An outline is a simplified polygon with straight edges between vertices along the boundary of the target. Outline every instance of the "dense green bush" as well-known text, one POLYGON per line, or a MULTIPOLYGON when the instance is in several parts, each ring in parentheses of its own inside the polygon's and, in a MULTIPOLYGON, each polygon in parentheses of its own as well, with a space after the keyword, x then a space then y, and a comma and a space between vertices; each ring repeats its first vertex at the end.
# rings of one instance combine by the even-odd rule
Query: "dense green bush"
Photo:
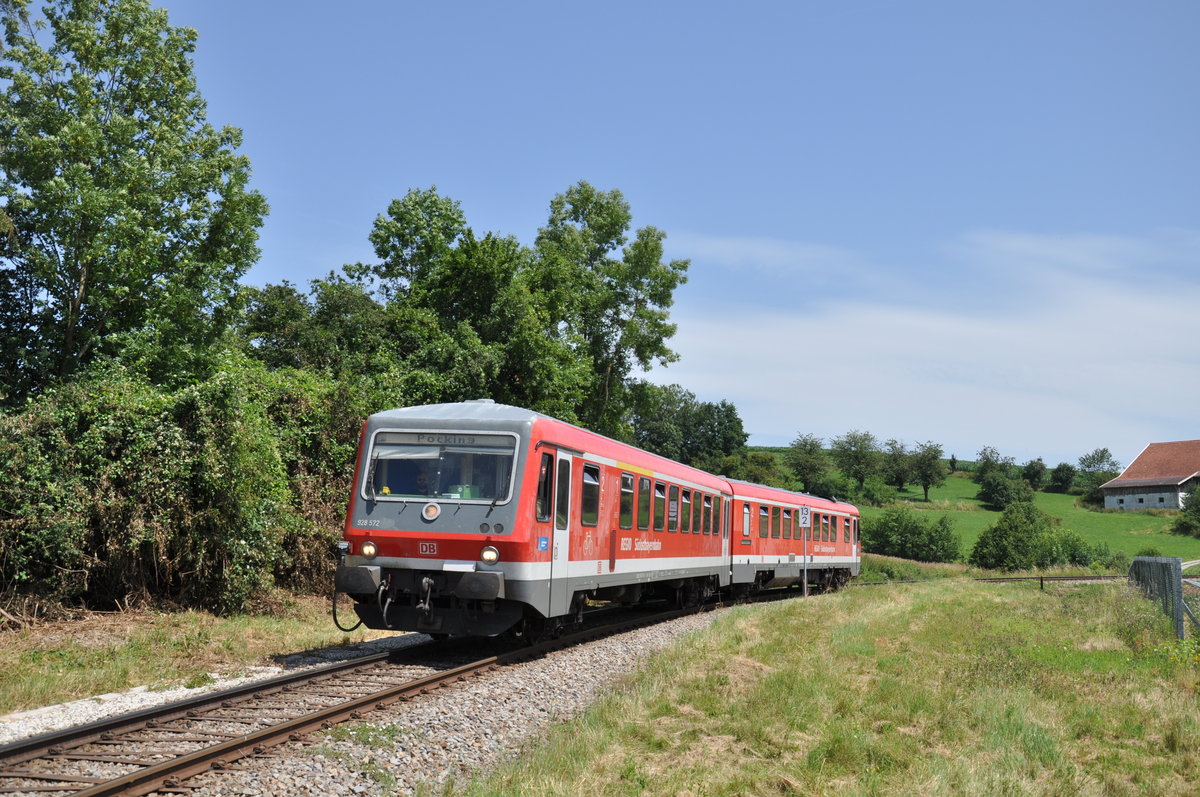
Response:
POLYGON ((864 550, 873 553, 926 562, 952 562, 959 560, 961 543, 958 536, 954 534, 952 521, 944 515, 935 520, 924 520, 913 510, 905 505, 887 509, 880 517, 870 521, 864 521, 862 526, 864 550))
POLYGON ((1050 568, 1070 565, 1120 570, 1127 566, 1128 558, 1124 553, 1112 553, 1106 544, 1091 545, 1078 533, 1072 530, 1058 528, 1059 520, 1040 511, 1030 502, 1023 501, 1011 504, 1005 509, 997 522, 983 531, 969 557, 970 564, 985 569, 1013 571, 1050 568))
POLYGON ((20 411, 0 416, 0 577, 4 587, 97 606, 150 597, 227 612, 239 611, 275 584, 308 589, 326 586, 346 498, 360 424, 369 412, 404 402, 382 379, 352 385, 289 369, 274 371, 231 354, 211 379, 174 391, 158 388, 113 362, 95 365, 83 378, 34 398, 20 411))
POLYGON ((1200 482, 1188 488, 1183 497, 1184 502, 1182 511, 1173 523, 1171 529, 1172 533, 1200 537, 1200 482))
POLYGON ((992 470, 982 477, 977 497, 982 503, 991 508, 1002 511, 1011 504, 1032 501, 1034 497, 1033 489, 1023 480, 1012 478, 999 470, 992 470))

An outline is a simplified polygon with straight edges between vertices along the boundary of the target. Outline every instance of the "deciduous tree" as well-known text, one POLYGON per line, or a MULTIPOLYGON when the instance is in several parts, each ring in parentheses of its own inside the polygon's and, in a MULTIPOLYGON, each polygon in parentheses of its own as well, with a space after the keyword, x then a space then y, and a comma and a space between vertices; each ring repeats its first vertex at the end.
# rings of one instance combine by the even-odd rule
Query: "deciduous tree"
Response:
POLYGON ((902 492, 911 477, 912 468, 911 453, 904 442, 892 438, 885 442, 882 454, 882 469, 885 483, 894 486, 902 492))
POLYGON ((923 488, 925 501, 929 502, 929 489, 934 486, 940 486, 946 482, 947 470, 941 459, 943 450, 941 445, 931 441, 927 441, 917 445, 912 454, 913 480, 923 488))
POLYGON ((1068 463, 1060 463, 1052 470, 1049 481, 1049 488, 1054 491, 1062 493, 1068 493, 1074 484, 1076 473, 1075 467, 1068 463))
POLYGON ((626 410, 629 378, 634 367, 649 369, 653 363, 668 364, 678 357, 667 345, 676 328, 668 319, 675 289, 686 281, 687 260, 663 260, 664 232, 649 226, 638 229, 631 243, 628 238, 632 217, 629 205, 619 190, 604 192, 583 181, 552 199, 548 222, 539 232, 535 246, 538 255, 530 287, 546 302, 550 318, 559 322, 557 332, 579 349, 590 366, 590 381, 577 414, 584 426, 611 435, 619 435, 626 410))
POLYGON ((974 473, 974 481, 981 484, 986 476, 993 471, 998 471, 1006 477, 1010 477, 1015 462, 1012 457, 1002 456, 996 448, 990 446, 986 446, 976 454, 976 465, 974 473))
POLYGON ((832 440, 831 456, 838 468, 848 477, 857 482, 860 492, 864 487, 867 478, 878 473, 881 455, 877 441, 873 434, 863 431, 853 430, 832 440))
POLYGON ((238 153, 242 132, 231 127, 216 129, 206 121, 206 104, 198 92, 190 58, 197 40, 194 30, 170 26, 165 10, 151 8, 148 0, 51 0, 44 5, 45 28, 23 24, 28 2, 9 2, 0 7, 6 46, 0 56, 0 197, 16 231, 17 245, 0 259, 4 370, 15 396, 39 389, 52 379, 68 377, 91 358, 133 349, 153 375, 188 374, 194 356, 221 336, 232 319, 239 278, 258 255, 257 231, 268 208, 261 194, 249 189, 249 160, 238 153))
POLYGON ((1045 481, 1047 470, 1046 465, 1040 457, 1026 463, 1022 469, 1022 478, 1029 484, 1032 489, 1036 490, 1040 489, 1045 481))
POLYGON ((823 439, 809 433, 796 437, 784 453, 784 461, 797 477, 804 490, 811 492, 818 490, 823 483, 825 474, 829 466, 829 459, 823 445, 823 439))

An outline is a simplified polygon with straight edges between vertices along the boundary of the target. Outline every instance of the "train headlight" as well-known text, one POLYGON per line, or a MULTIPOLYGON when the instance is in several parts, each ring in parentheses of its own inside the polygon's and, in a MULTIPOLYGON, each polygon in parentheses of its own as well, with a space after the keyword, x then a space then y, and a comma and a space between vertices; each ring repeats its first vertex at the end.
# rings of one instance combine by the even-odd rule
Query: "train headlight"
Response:
POLYGON ((368 558, 374 558, 377 554, 377 547, 375 543, 371 541, 365 541, 360 548, 361 555, 368 558))
POLYGON ((490 545, 483 548, 480 555, 480 560, 486 564, 494 564, 499 561, 500 555, 498 549, 495 547, 490 545))
POLYGON ((427 521, 432 521, 437 519, 441 513, 441 508, 439 504, 435 503, 427 503, 422 509, 422 518, 427 521))

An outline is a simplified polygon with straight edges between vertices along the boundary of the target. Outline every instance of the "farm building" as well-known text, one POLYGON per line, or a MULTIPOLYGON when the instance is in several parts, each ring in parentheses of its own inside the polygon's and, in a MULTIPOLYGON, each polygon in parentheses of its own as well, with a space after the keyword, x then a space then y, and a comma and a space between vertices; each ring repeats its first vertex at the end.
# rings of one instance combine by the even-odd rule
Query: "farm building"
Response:
POLYGON ((1119 476, 1103 485, 1105 508, 1132 510, 1181 508, 1183 494, 1191 485, 1200 481, 1200 440, 1149 444, 1119 476))

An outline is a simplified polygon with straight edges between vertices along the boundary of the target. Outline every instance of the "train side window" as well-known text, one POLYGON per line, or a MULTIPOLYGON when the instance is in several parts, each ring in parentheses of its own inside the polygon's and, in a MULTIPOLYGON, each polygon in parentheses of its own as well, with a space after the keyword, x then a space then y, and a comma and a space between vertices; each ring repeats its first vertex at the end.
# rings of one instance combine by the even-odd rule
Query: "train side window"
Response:
POLYGON ((783 533, 782 535, 784 539, 792 539, 792 529, 793 517, 792 510, 786 507, 783 511, 783 533))
POLYGON ((619 525, 621 529, 631 529, 633 524, 634 504, 634 478, 631 474, 622 473, 621 479, 620 514, 619 525))
POLYGON ((851 525, 850 518, 843 518, 843 542, 849 543, 851 540, 851 525))
POLYGON ((638 493, 638 528, 644 530, 648 529, 650 524, 651 510, 651 480, 646 477, 639 478, 638 493))
POLYGON ((697 491, 694 495, 693 508, 694 512, 692 526, 692 534, 700 534, 702 530, 702 516, 703 502, 707 498, 697 491))
POLYGON ((742 537, 750 537, 751 533, 751 505, 747 502, 743 504, 743 520, 742 537))
POLYGON ((782 530, 781 513, 781 508, 777 506, 772 507, 771 528, 771 534, 772 538, 779 538, 782 530))
POLYGON ((599 517, 600 491, 600 468, 596 465, 584 464, 582 472, 581 507, 581 524, 587 526, 597 526, 599 517))
POLYGON ((677 532, 679 516, 679 486, 671 485, 669 493, 668 507, 667 528, 668 532, 677 532))
POLYGON ((721 532, 722 504, 722 498, 718 496, 715 499, 714 505, 713 526, 713 534, 719 536, 721 532))
POLYGON ((764 505, 759 505, 759 538, 767 538, 769 535, 769 508, 764 505))
POLYGON ((826 515, 822 515, 822 526, 821 537, 822 541, 829 541, 829 524, 830 518, 826 515))
POLYGON ((540 522, 548 522, 551 518, 551 509, 553 493, 553 467, 554 455, 546 452, 542 457, 539 472, 539 478, 536 499, 536 508, 535 512, 536 520, 540 522))
POLYGON ((703 509, 704 513, 703 518, 703 533, 708 534, 712 533, 712 497, 705 494, 703 509))
POLYGON ((860 540, 859 519, 855 517, 852 521, 853 525, 853 540, 855 544, 859 544, 860 540))
POLYGON ((557 486, 557 492, 555 506, 556 529, 567 529, 569 517, 570 478, 571 462, 565 458, 558 461, 557 486))
POLYGON ((666 485, 661 482, 655 482, 654 489, 655 496, 654 501, 654 530, 660 532, 664 530, 666 517, 666 498, 667 496, 666 485))
POLYGON ((690 490, 682 490, 682 496, 681 519, 681 526, 680 531, 687 534, 691 528, 691 516, 692 512, 691 501, 692 494, 690 490))

